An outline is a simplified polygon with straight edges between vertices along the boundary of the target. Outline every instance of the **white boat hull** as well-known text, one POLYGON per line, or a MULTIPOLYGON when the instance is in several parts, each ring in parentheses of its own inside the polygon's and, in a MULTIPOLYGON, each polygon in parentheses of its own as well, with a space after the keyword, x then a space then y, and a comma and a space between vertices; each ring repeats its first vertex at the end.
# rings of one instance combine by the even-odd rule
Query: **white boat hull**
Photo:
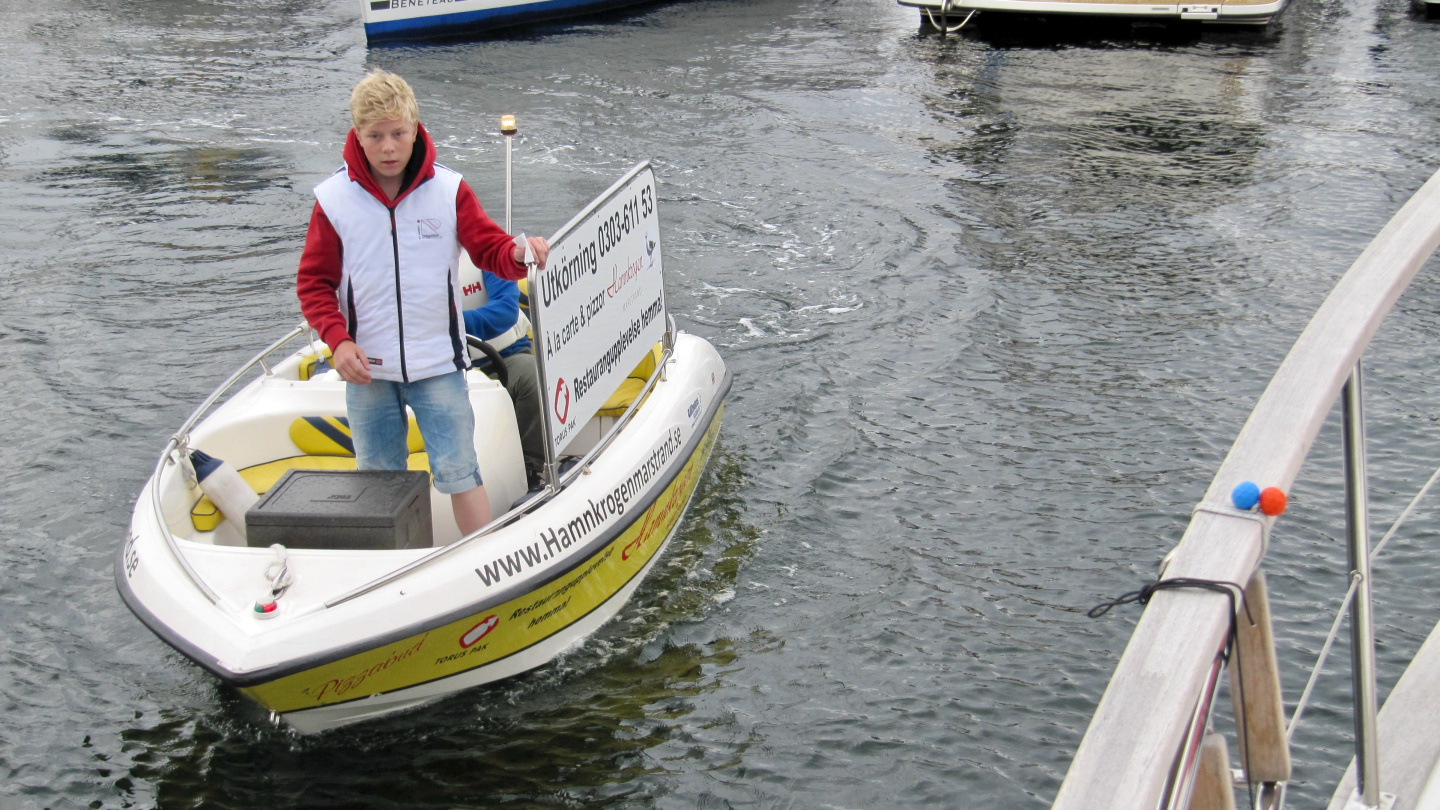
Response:
MULTIPOLYGON (((174 465, 164 465, 139 498, 128 541, 117 558, 116 581, 126 604, 163 640, 304 734, 403 709, 540 666, 595 631, 625 605, 677 530, 718 434, 730 377, 718 354, 700 338, 680 334, 663 377, 608 447, 550 500, 491 533, 436 548, 383 551, 289 549, 295 584, 286 591, 273 618, 259 619, 253 609, 274 552, 267 549, 223 545, 224 530, 196 531, 189 512, 199 494, 174 465), (179 554, 168 547, 166 529, 179 554)), ((233 433, 287 420, 297 411, 334 409, 337 399, 332 385, 282 380, 289 361, 239 393, 193 430, 194 447, 220 446, 232 453, 253 452, 239 464, 257 463, 278 453, 264 441, 238 442, 233 433)), ((523 472, 488 455, 487 435, 476 436, 487 487, 503 494, 523 472)), ((478 425, 498 420, 500 433, 513 432, 513 412, 485 407, 496 391, 486 381, 471 383, 478 425)), ((518 446, 508 433, 497 446, 518 458, 518 446)), ((436 509, 437 539, 445 532, 436 509)))
POLYGON ((639 575, 593 612, 522 652, 499 661, 414 687, 372 695, 364 699, 280 714, 279 718, 302 734, 313 734, 352 723, 415 707, 460 691, 513 676, 541 666, 580 643, 616 615, 624 606, 656 563, 678 529, 678 523, 656 554, 646 564, 639 575))

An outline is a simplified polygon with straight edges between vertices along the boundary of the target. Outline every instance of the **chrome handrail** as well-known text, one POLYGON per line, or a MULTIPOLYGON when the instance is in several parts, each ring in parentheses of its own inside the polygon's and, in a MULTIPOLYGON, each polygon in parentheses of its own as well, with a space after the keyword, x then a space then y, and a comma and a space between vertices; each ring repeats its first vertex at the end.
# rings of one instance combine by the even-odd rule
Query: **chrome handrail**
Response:
POLYGON ((164 514, 160 493, 160 477, 167 462, 172 464, 177 463, 171 458, 171 453, 184 446, 177 435, 172 437, 165 447, 149 482, 154 517, 173 559, 175 560, 190 581, 212 604, 219 605, 221 601, 220 597, 201 579, 179 548, 175 538, 169 529, 164 514))
MULTIPOLYGON (((674 354, 675 322, 667 313, 667 345, 655 370, 632 402, 600 441, 551 488, 495 519, 475 532, 408 563, 389 573, 324 603, 323 608, 334 607, 392 582, 516 521, 555 497, 566 488, 596 460, 632 420, 644 400, 664 377, 664 370, 674 354)), ((166 465, 179 463, 174 453, 188 449, 188 432, 218 399, 249 371, 284 344, 309 331, 304 323, 269 345, 225 380, 187 419, 166 444, 150 480, 152 507, 162 535, 171 554, 191 582, 213 604, 219 605, 222 600, 204 581, 186 559, 165 519, 160 498, 160 477, 166 465)))
MULTIPOLYGON (((307 332, 308 326, 302 323, 289 333, 271 344, 238 369, 207 398, 190 416, 176 433, 181 436, 186 435, 203 414, 247 372, 256 365, 263 365, 264 358, 286 343, 307 332)), ((270 369, 265 367, 268 375, 270 369)))
POLYGON ((1172 777, 1164 792, 1164 807, 1175 808, 1189 808, 1200 763, 1200 752, 1225 664, 1225 651, 1222 647, 1211 663, 1209 673, 1183 737, 1180 751, 1173 765, 1172 777))
POLYGON ((1370 566, 1368 496, 1361 366, 1357 363, 1342 391, 1343 450, 1345 471, 1345 502, 1348 567, 1359 586, 1350 606, 1352 673, 1357 784, 1362 802, 1368 807, 1378 807, 1380 800, 1380 784, 1377 719, 1378 709, 1372 604, 1372 582, 1370 566))
POLYGON ((160 494, 161 476, 167 463, 172 464, 183 464, 174 457, 178 450, 182 457, 187 455, 189 431, 208 410, 221 397, 240 379, 259 363, 270 374, 270 370, 263 363, 264 358, 286 343, 307 332, 308 326, 304 322, 289 333, 264 349, 236 371, 211 393, 172 436, 165 446, 149 481, 154 517, 171 555, 191 582, 212 604, 219 605, 221 600, 218 594, 206 584, 186 559, 166 521, 160 494))

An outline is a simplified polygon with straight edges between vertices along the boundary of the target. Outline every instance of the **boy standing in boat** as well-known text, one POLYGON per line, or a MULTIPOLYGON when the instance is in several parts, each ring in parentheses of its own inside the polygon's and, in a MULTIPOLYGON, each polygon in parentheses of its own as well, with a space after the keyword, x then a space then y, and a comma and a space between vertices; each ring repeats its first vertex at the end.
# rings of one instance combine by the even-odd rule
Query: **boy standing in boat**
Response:
POLYGON ((510 281, 526 277, 526 249, 543 269, 549 248, 545 239, 534 236, 522 244, 490 220, 459 173, 435 163, 435 148, 419 119, 413 90, 399 76, 379 70, 369 74, 353 89, 350 102, 353 124, 344 149, 345 166, 315 188, 316 198, 297 277, 297 292, 305 318, 332 350, 334 366, 346 383, 347 408, 359 470, 405 470, 408 461, 406 404, 413 410, 426 446, 435 489, 451 495, 456 521, 463 536, 490 522, 491 511, 474 452, 474 418, 464 374, 469 367, 457 267, 462 246, 477 266, 510 281))

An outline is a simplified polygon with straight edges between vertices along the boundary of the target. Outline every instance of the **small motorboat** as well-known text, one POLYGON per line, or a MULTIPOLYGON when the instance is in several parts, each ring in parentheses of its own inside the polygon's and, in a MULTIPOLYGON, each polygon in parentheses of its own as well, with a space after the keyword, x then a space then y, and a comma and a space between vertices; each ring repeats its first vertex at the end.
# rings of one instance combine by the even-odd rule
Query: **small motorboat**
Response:
POLYGON ((361 13, 367 40, 370 44, 414 40, 482 35, 493 30, 519 25, 590 14, 655 1, 651 0, 499 0, 454 0, 427 2, 412 0, 361 0, 361 13))
MULTIPOLYGON (((547 434, 544 484, 537 492, 528 488, 514 408, 505 386, 477 371, 467 372, 481 472, 497 518, 474 534, 461 537, 448 502, 420 474, 418 491, 361 480, 348 436, 344 385, 304 324, 267 347, 224 382, 169 439, 135 506, 129 537, 117 557, 115 579, 126 605, 161 639, 301 733, 312 733, 396 711, 540 666, 587 637, 623 608, 677 531, 716 440, 731 379, 723 359, 706 340, 678 331, 665 306, 653 171, 641 163, 556 233, 548 267, 527 279, 547 434), (227 465, 262 499, 244 514, 228 514, 207 496, 196 459, 227 465)), ((410 470, 429 469, 417 430, 411 436, 410 470)))

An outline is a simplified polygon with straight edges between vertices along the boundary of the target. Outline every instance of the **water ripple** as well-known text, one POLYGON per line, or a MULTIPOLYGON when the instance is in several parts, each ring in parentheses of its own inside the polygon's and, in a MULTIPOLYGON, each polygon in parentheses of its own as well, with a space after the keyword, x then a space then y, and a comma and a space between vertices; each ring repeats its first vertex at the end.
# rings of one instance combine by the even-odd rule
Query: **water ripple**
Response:
MULTIPOLYGON (((8 806, 624 806, 920 807, 1047 803, 1057 789, 1136 617, 1120 611, 1093 622, 1084 610, 1151 577, 1287 346, 1364 243, 1436 165, 1438 27, 1375 0, 1300 2, 1270 32, 1147 38, 1107 32, 1049 39, 917 36, 914 12, 891 4, 698 0, 526 31, 489 41, 365 50, 351 1, 288 0, 258 13, 252 3, 127 0, 94 7, 34 4, 13 10, 0 49, 0 185, 8 200, 0 291, 0 470, 1 660, 0 803, 8 806), (160 443, 229 369, 299 319, 292 282, 313 185, 337 166, 349 88, 364 69, 380 66, 410 77, 443 161, 465 173, 492 214, 503 210, 499 114, 517 113, 515 223, 548 234, 637 160, 650 159, 659 175, 671 304, 683 326, 720 346, 736 376, 723 434, 684 531, 625 612, 585 644, 529 674, 383 721, 308 740, 282 733, 136 623, 113 594, 112 556, 160 443)), ((1418 280, 1369 355, 1373 501, 1377 522, 1398 512, 1439 461, 1427 343, 1436 338, 1440 288, 1432 272, 1418 280)), ((1343 586, 1338 429, 1332 422, 1318 443, 1272 545, 1269 567, 1286 695, 1298 695, 1343 586)), ((1432 505, 1425 507, 1377 566, 1382 691, 1434 622, 1432 505)), ((1343 766, 1350 717, 1341 648, 1297 738, 1296 802, 1322 802, 1343 766)))

